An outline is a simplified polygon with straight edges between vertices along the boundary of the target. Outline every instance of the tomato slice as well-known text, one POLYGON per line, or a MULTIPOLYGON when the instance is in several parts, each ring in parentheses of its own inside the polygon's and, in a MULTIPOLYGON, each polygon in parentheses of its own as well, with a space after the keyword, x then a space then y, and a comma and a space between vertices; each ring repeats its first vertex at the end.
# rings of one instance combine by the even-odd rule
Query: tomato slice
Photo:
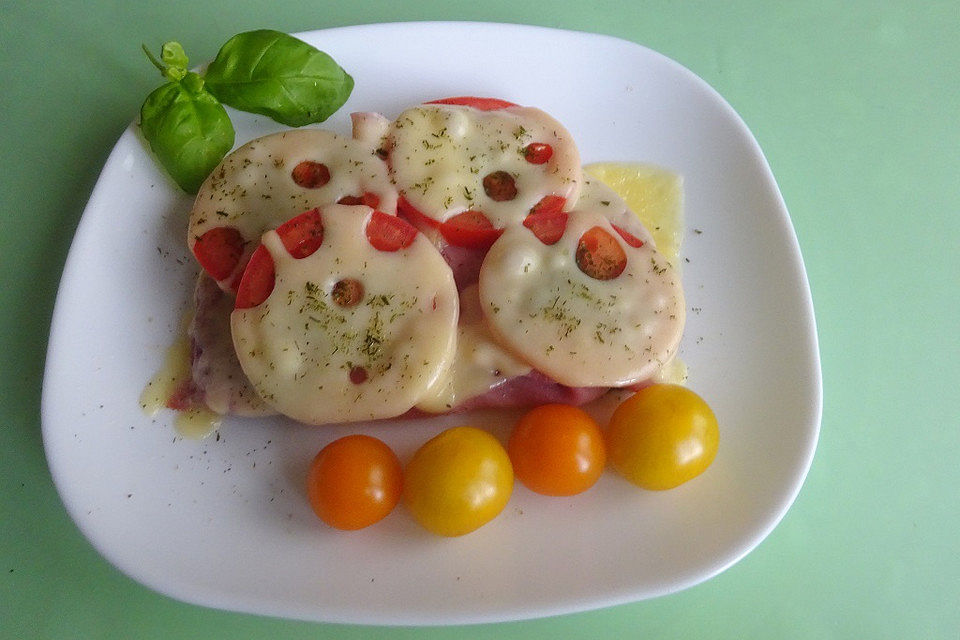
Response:
POLYGON ((470 96, 461 96, 435 100, 427 102, 426 104, 442 104, 468 106, 485 111, 490 111, 519 106, 518 105, 501 99, 470 96))
POLYGON ((624 240, 628 244, 632 247, 639 248, 643 246, 644 242, 618 226, 611 223, 613 227, 624 240))
POLYGON ((481 211, 469 210, 452 217, 448 220, 440 224, 440 231, 444 238, 452 245, 468 248, 481 249, 488 249, 502 234, 504 230, 495 228, 487 217, 481 211))
POLYGON ((375 210, 372 214, 365 230, 366 237, 372 246, 381 251, 396 251, 411 245, 417 234, 416 228, 401 218, 383 213, 375 210))
POLYGON ((308 189, 312 189, 319 188, 327 184, 331 180, 331 175, 328 167, 322 163, 308 160, 304 160, 294 167, 291 173, 292 180, 299 186, 308 189))
POLYGON ((193 252, 201 267, 212 277, 218 281, 224 280, 231 275, 239 262, 243 251, 244 241, 239 231, 232 227, 215 227, 207 231, 195 240, 193 247, 193 252))
POLYGON ((430 228, 437 228, 441 225, 438 221, 424 214, 411 204, 402 196, 399 196, 397 204, 398 213, 409 221, 416 227, 421 229, 430 228))
POLYGON ((575 257, 577 265, 586 275, 599 280, 610 280, 619 276, 626 267, 626 255, 622 247, 611 234, 599 226, 595 226, 585 232, 578 242, 575 257))
POLYGON ((553 154, 553 149, 551 145, 544 143, 534 142, 527 145, 524 150, 524 157, 526 161, 532 164, 539 165, 544 164, 549 161, 553 154))
POLYGON ((532 231, 537 238, 546 245, 553 245, 561 238, 566 228, 568 217, 567 213, 560 211, 548 211, 550 212, 538 213, 529 215, 523 220, 523 225, 532 231))
POLYGON ((314 253, 321 245, 323 241, 323 226, 319 208, 314 208, 289 220, 278 227, 276 231, 289 254, 296 259, 302 259, 314 253))
POLYGON ((275 283, 275 266, 272 258, 264 245, 260 245, 253 253, 246 267, 238 289, 235 304, 235 309, 244 309, 254 307, 265 301, 272 291, 275 283))
POLYGON ((557 213, 562 212, 566 204, 566 198, 555 195, 546 195, 531 208, 529 214, 533 215, 537 214, 552 213, 557 213))

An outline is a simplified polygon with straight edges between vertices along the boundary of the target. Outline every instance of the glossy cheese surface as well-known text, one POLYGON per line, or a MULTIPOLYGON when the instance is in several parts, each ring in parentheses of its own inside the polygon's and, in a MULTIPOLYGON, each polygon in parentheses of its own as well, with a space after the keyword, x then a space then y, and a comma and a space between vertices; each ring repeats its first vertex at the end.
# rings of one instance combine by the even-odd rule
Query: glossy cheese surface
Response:
POLYGON ((388 175, 386 166, 371 144, 318 129, 297 129, 273 134, 250 141, 227 156, 201 186, 190 215, 187 242, 190 249, 204 233, 218 227, 236 228, 245 243, 244 252, 234 273, 220 281, 221 286, 226 287, 243 267, 264 232, 311 208, 336 203, 344 197, 362 197, 366 192, 377 196, 379 210, 392 214, 396 212, 397 194, 388 175), (294 179, 293 172, 302 163, 318 163, 327 168, 328 180, 320 186, 303 186, 294 179))
POLYGON ((601 213, 571 211, 563 236, 554 245, 545 244, 523 225, 509 227, 489 251, 481 267, 479 281, 481 307, 495 337, 550 378, 569 386, 624 386, 651 378, 674 356, 682 334, 685 312, 681 283, 672 266, 648 242, 637 249, 624 242, 601 213), (595 226, 605 231, 621 246, 626 256, 626 266, 618 277, 601 281, 587 275, 577 266, 576 255, 580 238, 595 226))
POLYGON ((334 205, 322 208, 323 242, 314 253, 298 260, 290 256, 275 230, 264 233, 263 242, 275 265, 275 286, 265 301, 254 307, 235 310, 231 317, 233 340, 241 366, 263 399, 278 411, 304 423, 319 424, 395 417, 411 409, 440 378, 454 357, 459 303, 451 271, 437 250, 419 233, 408 247, 393 251, 378 251, 368 241, 364 232, 373 212, 371 208, 334 205), (362 296, 348 306, 338 303, 333 293, 336 284, 350 280, 361 284, 362 296))
POLYGON ((545 195, 563 196, 571 207, 577 198, 582 184, 579 154, 571 136, 561 124, 539 109, 519 106, 485 112, 468 106, 428 104, 409 109, 401 113, 392 124, 387 139, 391 172, 396 186, 405 199, 422 214, 440 223, 467 210, 481 211, 497 229, 520 221, 545 195), (516 196, 501 200, 491 198, 484 186, 484 178, 498 172, 508 173, 515 186, 516 196), (525 150, 530 143, 549 144, 552 150, 550 159, 542 164, 530 163, 525 156, 525 150))
POLYGON ((514 377, 525 375, 531 371, 531 366, 498 343, 487 327, 480 306, 478 286, 474 284, 464 289, 460 295, 460 316, 457 329, 457 343, 456 354, 451 364, 437 382, 418 404, 417 409, 432 413, 444 413, 462 405, 469 400, 484 394, 514 377))

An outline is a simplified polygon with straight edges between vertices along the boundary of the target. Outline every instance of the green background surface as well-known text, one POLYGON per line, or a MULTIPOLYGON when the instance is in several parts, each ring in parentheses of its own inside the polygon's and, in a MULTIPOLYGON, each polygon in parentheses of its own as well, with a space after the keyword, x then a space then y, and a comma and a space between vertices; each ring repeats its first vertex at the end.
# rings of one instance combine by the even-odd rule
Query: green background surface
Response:
POLYGON ((0 355, 0 638, 505 638, 672 637, 695 638, 960 638, 960 411, 958 407, 960 294, 960 7, 956 2, 678 2, 463 0, 316 2, 107 1, 46 3, 1 1, 0 6, 0 198, 0 355), (158 79, 138 48, 178 38, 195 61, 212 58, 221 43, 238 31, 266 27, 297 31, 354 24, 413 20, 473 20, 523 23, 610 34, 651 47, 684 64, 717 89, 743 117, 767 155, 795 224, 811 282, 821 344, 825 403, 819 448, 806 484, 786 518, 754 552, 720 576, 679 594, 603 610, 523 622, 456 628, 378 628, 294 622, 211 610, 167 599, 126 578, 100 557, 71 523, 52 484, 42 449, 39 409, 45 350, 57 286, 74 229, 108 152, 158 79))

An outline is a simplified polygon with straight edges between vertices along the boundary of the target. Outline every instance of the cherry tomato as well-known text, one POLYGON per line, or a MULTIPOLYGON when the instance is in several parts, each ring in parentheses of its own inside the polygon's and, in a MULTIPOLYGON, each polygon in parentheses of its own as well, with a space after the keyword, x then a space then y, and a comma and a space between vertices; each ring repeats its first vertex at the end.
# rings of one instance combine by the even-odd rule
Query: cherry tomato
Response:
POLYGON ((403 497, 406 505, 415 519, 430 532, 445 536, 459 536, 471 532, 490 521, 501 512, 509 500, 513 486, 513 473, 509 457, 497 439, 485 431, 471 427, 456 427, 445 431, 425 443, 414 455, 405 469, 403 497))
POLYGON ((602 433, 596 422, 584 411, 576 407, 559 404, 550 404, 537 407, 523 416, 512 433, 507 448, 516 477, 534 492, 552 496, 568 496, 580 493, 594 485, 603 472, 606 461, 606 452, 602 433))
POLYGON ((450 244, 467 248, 487 249, 496 241, 504 230, 495 228, 488 218, 481 212, 473 210, 468 210, 452 217, 439 225, 441 234, 450 244))
POLYGON ((609 459, 616 470, 633 483, 645 489, 662 490, 673 488, 701 474, 711 464, 717 452, 719 435, 717 420, 707 403, 695 393, 679 385, 655 384, 637 392, 618 407, 611 418, 606 434, 609 459))
POLYGON ((402 469, 399 461, 391 449, 381 440, 365 435, 351 435, 339 439, 329 444, 320 451, 311 463, 307 478, 307 491, 311 506, 319 518, 332 527, 344 530, 354 530, 366 527, 379 521, 389 514, 400 499, 402 488, 402 469))

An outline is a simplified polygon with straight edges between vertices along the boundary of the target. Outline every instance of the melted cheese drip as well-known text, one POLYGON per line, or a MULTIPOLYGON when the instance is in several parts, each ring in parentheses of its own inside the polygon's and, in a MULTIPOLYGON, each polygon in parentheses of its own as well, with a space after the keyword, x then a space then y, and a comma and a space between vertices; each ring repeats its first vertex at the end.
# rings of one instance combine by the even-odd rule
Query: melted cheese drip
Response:
POLYGON ((198 407, 185 411, 179 412, 174 423, 174 427, 178 434, 189 439, 203 439, 214 433, 222 423, 223 416, 205 407, 198 407))
POLYGON ((161 410, 167 408, 167 402, 180 386, 191 379, 190 359, 191 349, 190 343, 182 330, 177 338, 167 349, 162 366, 149 381, 143 390, 139 399, 142 410, 149 416, 153 417, 161 410))
MULTIPOLYGON (((298 129, 273 134, 250 141, 227 156, 201 186, 191 213, 187 237, 188 246, 192 247, 196 238, 214 227, 235 227, 248 244, 240 263, 241 267, 253 250, 262 233, 309 209, 335 203, 345 196, 361 196, 365 191, 377 195, 380 201, 378 209, 393 215, 396 211, 397 193, 388 175, 386 165, 372 149, 369 141, 360 142, 327 131, 315 129, 298 129), (304 188, 294 182, 290 172, 302 161, 312 161, 324 163, 330 171, 330 181, 318 188, 304 188)), ((219 284, 224 287, 234 279, 232 275, 219 284)))
POLYGON ((403 112, 394 122, 390 135, 391 170, 395 183, 408 202, 425 215, 441 222, 458 213, 471 209, 482 211, 497 228, 522 220, 533 206, 545 196, 553 194, 565 197, 571 207, 580 192, 581 174, 579 155, 572 138, 559 122, 540 110, 527 107, 515 107, 493 111, 482 111, 468 107, 445 105, 423 105, 403 112), (484 176, 497 171, 505 171, 514 177, 518 193, 512 200, 495 201, 486 195, 482 183, 484 176), (532 142, 551 144, 554 154, 546 164, 536 165, 525 161, 524 148, 532 142))
POLYGON ((412 408, 449 365, 455 350, 458 298, 451 270, 436 249, 419 233, 409 247, 393 252, 376 251, 367 240, 364 232, 373 210, 369 208, 334 205, 322 209, 323 243, 314 254, 299 260, 289 256, 276 232, 268 231, 262 241, 274 261, 276 274, 274 290, 262 304, 252 308, 234 310, 231 319, 233 339, 242 368, 263 399, 280 412, 302 422, 317 424, 395 417, 412 408), (330 292, 338 281, 350 278, 362 283, 365 295, 357 305, 343 309, 334 302, 330 292), (366 380, 352 383, 350 372, 361 366, 366 380))
POLYGON ((479 292, 476 284, 461 291, 460 300, 461 313, 457 331, 457 351, 451 365, 426 396, 418 403, 417 408, 430 413, 442 413, 486 392, 513 377, 525 375, 531 371, 532 367, 502 347, 495 339, 487 327, 480 309, 479 292))
POLYGON ((650 243, 637 248, 626 245, 601 214, 570 212, 565 234, 555 245, 544 245, 524 226, 509 227, 488 252, 479 274, 480 298, 491 330, 500 340, 554 380, 569 386, 624 386, 650 378, 674 356, 681 336, 685 317, 683 296, 678 275, 650 243), (594 225, 607 230, 628 255, 625 271, 614 279, 602 281, 588 277, 576 266, 575 255, 579 238, 594 225))
MULTIPOLYGON (((191 344, 186 335, 186 327, 191 324, 191 314, 186 314, 182 321, 178 336, 168 348, 162 366, 146 385, 140 396, 141 407, 146 414, 152 417, 167 407, 167 402, 180 387, 191 380, 191 344)), ((200 439, 208 436, 218 428, 222 421, 222 416, 205 407, 197 407, 186 411, 178 412, 174 422, 174 427, 178 434, 186 438, 200 439)))

